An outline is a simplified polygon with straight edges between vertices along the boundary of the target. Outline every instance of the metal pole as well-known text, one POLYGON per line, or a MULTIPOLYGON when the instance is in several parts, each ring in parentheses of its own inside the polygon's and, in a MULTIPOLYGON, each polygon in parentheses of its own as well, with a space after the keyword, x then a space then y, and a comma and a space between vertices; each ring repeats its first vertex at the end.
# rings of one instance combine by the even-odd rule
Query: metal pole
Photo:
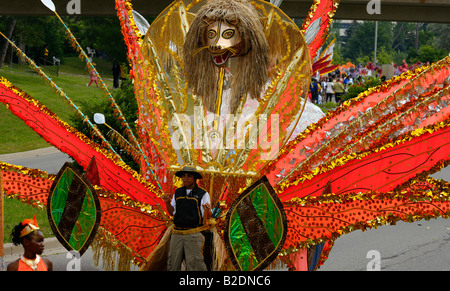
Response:
POLYGON ((376 21, 375 24, 375 38, 374 53, 374 64, 378 63, 377 62, 377 37, 378 25, 378 21, 376 21))
POLYGON ((4 271, 5 270, 4 261, 4 243, 3 245, 4 237, 4 200, 3 179, 3 175, 1 169, 0 171, 0 271, 4 271))

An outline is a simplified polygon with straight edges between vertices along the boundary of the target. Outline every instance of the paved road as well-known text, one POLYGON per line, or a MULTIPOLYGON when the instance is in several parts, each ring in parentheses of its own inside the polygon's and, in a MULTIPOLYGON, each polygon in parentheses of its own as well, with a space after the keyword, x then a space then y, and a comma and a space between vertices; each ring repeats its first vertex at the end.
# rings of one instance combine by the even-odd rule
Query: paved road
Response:
MULTIPOLYGON (((388 225, 365 231, 358 230, 338 238, 335 242, 328 259, 320 269, 326 271, 358 271, 375 269, 374 260, 380 258, 379 269, 389 271, 435 271, 450 270, 450 219, 437 218, 439 219, 423 220, 410 223, 399 221, 396 226, 388 225)), ((450 181, 450 165, 431 177, 450 181)))
POLYGON ((52 146, 47 148, 39 149, 25 152, 0 155, 0 161, 16 165, 24 166, 30 168, 35 169, 39 169, 47 172, 51 174, 57 174, 66 161, 73 161, 68 155, 61 152, 52 146))
POLYGON ((334 246, 331 251, 328 259, 320 269, 322 271, 352 271, 375 270, 374 260, 379 257, 379 270, 386 271, 450 271, 450 220, 439 218, 426 221, 419 221, 411 223, 399 222, 394 226, 382 226, 377 229, 373 229, 363 232, 359 230, 345 235, 337 239, 334 246))
MULTIPOLYGON (((320 269, 324 271, 339 270, 357 271, 377 268, 388 271, 401 270, 411 271, 415 270, 450 270, 450 220, 440 218, 427 221, 423 220, 412 223, 399 222, 394 226, 383 226, 363 232, 357 231, 344 235, 336 240, 328 259, 320 269), (379 265, 374 265, 373 262, 379 258, 379 265)), ((68 156, 59 152, 53 148, 48 148, 29 152, 0 156, 0 160, 32 168, 37 168, 56 174, 65 162, 71 159, 68 156)), ((55 270, 80 269, 84 271, 100 271, 103 269, 93 265, 92 254, 90 248, 78 261, 73 259, 59 243, 48 239, 51 246, 46 252, 50 259, 54 262, 55 270)), ((437 173, 432 177, 450 181, 450 166, 437 173)))

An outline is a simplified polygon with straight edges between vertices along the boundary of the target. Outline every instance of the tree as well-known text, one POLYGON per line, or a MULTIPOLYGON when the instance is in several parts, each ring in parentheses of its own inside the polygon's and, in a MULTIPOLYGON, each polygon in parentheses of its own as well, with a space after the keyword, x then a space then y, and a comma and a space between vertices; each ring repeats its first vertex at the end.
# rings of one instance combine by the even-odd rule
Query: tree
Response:
MULTIPOLYGON (((373 61, 373 56, 375 41, 375 22, 371 21, 366 21, 354 26, 351 34, 348 38, 346 44, 342 47, 343 57, 352 60, 352 62, 356 62, 358 58, 370 56, 368 57, 373 61)), ((390 49, 392 46, 392 22, 378 22, 378 32, 377 47, 379 48, 384 47, 390 49)))
MULTIPOLYGON (((127 61, 126 53, 127 49, 121 31, 120 23, 117 17, 78 17, 68 16, 63 18, 85 51, 87 46, 105 54, 106 54, 107 58, 114 62, 122 63, 127 61)), ((68 53, 72 51, 71 47, 67 46, 66 50, 68 53)))
POLYGON ((393 60, 392 54, 391 54, 389 49, 383 46, 383 47, 378 48, 377 53, 377 60, 379 64, 390 64, 394 61, 393 60))
MULTIPOLYGON (((38 63, 42 63, 44 48, 47 47, 49 51, 49 57, 53 56, 62 57, 63 47, 65 36, 61 29, 63 29, 55 17, 41 16, 18 16, 14 17, 5 17, 4 19, 0 19, 1 24, 5 27, 5 23, 8 23, 6 34, 9 39, 15 42, 17 46, 21 48, 27 55, 38 63)), ((0 29, 4 32, 2 25, 0 25, 0 29)), ((0 55, 2 61, 3 59, 4 55, 0 55)), ((3 45, 1 50, 5 49, 3 45)))
POLYGON ((398 22, 393 25, 393 36, 392 49, 396 51, 401 51, 406 52, 409 48, 414 46, 415 38, 415 34, 416 24, 414 23, 398 22))
MULTIPOLYGON (((378 22, 377 61, 381 64, 393 62, 400 65, 404 59, 409 63, 435 61, 445 56, 444 52, 450 52, 450 42, 447 41, 450 37, 450 24, 393 22, 378 22)), ((374 22, 359 22, 353 21, 346 30, 344 35, 337 39, 337 47, 341 46, 341 50, 339 54, 339 59, 345 62, 348 60, 355 63, 366 63, 373 60, 374 42, 375 31, 374 22)))
POLYGON ((437 49, 441 49, 450 52, 450 41, 449 43, 450 35, 450 24, 441 24, 433 23, 428 26, 430 32, 435 36, 433 40, 433 44, 437 49))
POLYGON ((447 55, 446 51, 441 49, 437 49, 430 45, 423 45, 417 50, 411 49, 408 53, 408 62, 411 63, 418 63, 416 62, 428 63, 426 62, 432 63, 438 61, 442 59, 447 55))
MULTIPOLYGON (((16 24, 16 18, 12 17, 9 17, 5 19, 7 22, 8 23, 5 34, 9 39, 11 38, 16 24)), ((1 43, 0 41, 1 46, 0 47, 0 70, 3 65, 6 55, 7 51, 9 45, 6 39, 3 39, 1 43)))
MULTIPOLYGON (((14 18, 8 17, 0 17, 0 31, 4 32, 11 40, 14 40, 19 47, 24 48, 25 53, 39 64, 42 64, 44 53, 44 48, 48 48, 50 61, 52 56, 63 59, 64 55, 74 56, 74 50, 67 38, 65 30, 63 26, 55 16, 19 16, 14 18), (15 24, 7 28, 9 19, 11 24, 15 24), (10 35, 8 31, 13 31, 10 35)), ((64 16, 63 20, 70 29, 84 50, 88 47, 93 48, 107 56, 111 61, 122 62, 126 62, 126 46, 121 32, 120 23, 117 17, 82 17, 76 16, 64 16)), ((0 60, 3 60, 7 48, 4 43, 0 41, 0 60)))

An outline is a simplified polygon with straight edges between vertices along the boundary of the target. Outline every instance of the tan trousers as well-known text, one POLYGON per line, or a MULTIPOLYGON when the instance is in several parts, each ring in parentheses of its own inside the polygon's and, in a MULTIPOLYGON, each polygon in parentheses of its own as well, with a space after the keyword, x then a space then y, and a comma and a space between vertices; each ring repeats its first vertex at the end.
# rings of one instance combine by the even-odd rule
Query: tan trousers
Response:
POLYGON ((167 267, 169 271, 180 271, 183 259, 185 259, 187 271, 208 271, 204 262, 203 252, 204 236, 200 232, 192 234, 172 234, 170 243, 170 247, 168 257, 168 263, 167 267))

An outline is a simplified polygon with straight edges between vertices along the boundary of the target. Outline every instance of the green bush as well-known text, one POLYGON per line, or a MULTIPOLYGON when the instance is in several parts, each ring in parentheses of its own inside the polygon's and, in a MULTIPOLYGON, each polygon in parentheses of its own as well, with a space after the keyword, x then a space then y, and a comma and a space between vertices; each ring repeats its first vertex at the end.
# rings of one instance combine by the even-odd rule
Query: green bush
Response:
POLYGON ((326 103, 318 105, 324 113, 327 113, 328 111, 332 111, 336 109, 337 105, 335 102, 326 102, 326 103))
POLYGON ((348 88, 347 92, 343 98, 343 101, 345 101, 353 98, 356 97, 361 93, 369 89, 370 88, 375 87, 381 84, 381 80, 379 78, 371 77, 366 77, 361 79, 361 82, 354 80, 354 84, 350 87, 348 88))

